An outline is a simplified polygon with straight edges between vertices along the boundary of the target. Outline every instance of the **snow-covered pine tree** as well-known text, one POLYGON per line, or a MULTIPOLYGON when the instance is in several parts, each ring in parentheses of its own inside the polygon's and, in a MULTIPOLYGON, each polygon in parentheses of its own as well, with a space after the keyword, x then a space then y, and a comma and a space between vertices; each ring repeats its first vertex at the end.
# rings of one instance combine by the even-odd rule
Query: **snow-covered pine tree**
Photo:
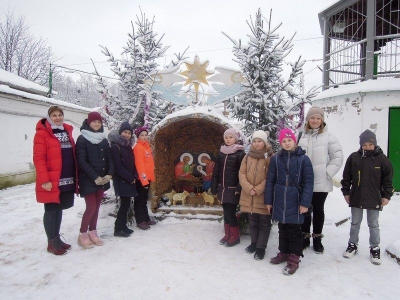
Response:
POLYGON ((132 21, 132 33, 128 34, 129 39, 126 46, 123 47, 122 58, 115 58, 106 47, 102 47, 102 53, 106 55, 111 64, 113 73, 119 78, 119 84, 120 88, 118 93, 112 93, 101 76, 97 72, 98 78, 99 90, 102 94, 105 101, 105 107, 103 113, 107 113, 106 120, 107 126, 111 129, 116 129, 119 125, 121 121, 127 120, 133 127, 146 126, 151 129, 153 125, 166 116, 166 106, 156 93, 151 92, 152 79, 157 72, 158 65, 156 60, 164 56, 168 47, 164 47, 161 42, 164 35, 157 39, 157 33, 153 32, 154 19, 148 20, 143 12, 139 15, 134 25, 132 21))
POLYGON ((300 95, 295 89, 296 79, 300 76, 304 62, 299 59, 295 63, 290 63, 291 69, 290 73, 286 79, 283 78, 283 68, 284 60, 291 51, 293 47, 292 40, 294 36, 290 39, 280 38, 277 32, 282 23, 273 28, 271 23, 272 9, 269 20, 265 20, 259 8, 253 20, 250 16, 250 21, 246 21, 251 31, 248 35, 249 40, 246 44, 242 44, 241 40, 237 41, 224 33, 234 44, 233 51, 235 59, 248 82, 244 83, 245 89, 239 96, 230 99, 228 106, 232 111, 234 117, 244 121, 244 130, 247 135, 258 129, 269 131, 270 135, 270 141, 274 149, 277 150, 279 145, 277 140, 280 128, 287 125, 288 112, 293 108, 307 102, 316 95, 316 88, 312 88, 306 95, 300 95), (264 27, 264 19, 267 23, 264 27))

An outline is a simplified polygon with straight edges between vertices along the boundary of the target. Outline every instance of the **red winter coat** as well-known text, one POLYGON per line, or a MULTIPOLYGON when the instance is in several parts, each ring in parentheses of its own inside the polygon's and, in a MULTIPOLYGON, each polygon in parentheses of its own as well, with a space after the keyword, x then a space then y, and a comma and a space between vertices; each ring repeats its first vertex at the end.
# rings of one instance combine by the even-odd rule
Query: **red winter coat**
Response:
MULTIPOLYGON (((36 170, 36 189, 35 187, 37 203, 60 203, 59 196, 60 192, 58 187, 61 174, 62 164, 61 146, 59 140, 54 135, 51 126, 46 119, 41 119, 36 126, 36 133, 34 138, 33 155, 33 160, 36 170), (51 191, 47 191, 40 186, 47 182, 52 182, 52 187, 51 191)), ((75 163, 76 165, 75 148, 75 143, 72 134, 73 126, 63 123, 64 128, 68 133, 69 138, 73 148, 75 163)), ((78 193, 78 188, 76 188, 76 193, 78 193)), ((76 182, 78 181, 76 174, 76 182)))

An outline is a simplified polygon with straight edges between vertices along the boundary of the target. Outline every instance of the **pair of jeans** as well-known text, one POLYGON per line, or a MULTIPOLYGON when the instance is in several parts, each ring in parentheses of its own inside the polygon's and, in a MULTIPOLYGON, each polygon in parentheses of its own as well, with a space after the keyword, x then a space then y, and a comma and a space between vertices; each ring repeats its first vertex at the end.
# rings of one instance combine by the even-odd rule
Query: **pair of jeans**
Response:
POLYGON ((256 244, 256 248, 265 249, 266 249, 270 234, 271 228, 271 215, 267 215, 255 213, 249 213, 249 222, 251 242, 256 244))
POLYGON ((62 210, 70 208, 74 205, 74 191, 68 191, 66 192, 61 192, 59 197, 60 203, 48 203, 44 204, 44 210, 45 210, 43 218, 43 223, 46 235, 49 240, 54 238, 59 235, 62 219, 62 214, 63 216, 62 210))
POLYGON ((306 214, 304 221, 302 225, 302 231, 306 233, 311 233, 311 220, 313 224, 313 234, 322 234, 323 227, 325 218, 324 210, 324 206, 328 193, 326 192, 314 192, 312 199, 312 212, 306 214))
POLYGON ((135 217, 137 224, 140 224, 144 222, 149 222, 150 220, 147 204, 148 198, 149 189, 149 185, 148 184, 145 188, 140 181, 141 180, 137 180, 136 183, 136 189, 138 194, 134 199, 134 209, 135 217))
POLYGON ((303 237, 302 233, 301 224, 286 224, 279 222, 278 226, 279 232, 279 251, 285 254, 294 254, 298 256, 302 256, 303 244, 303 237))
MULTIPOLYGON (((370 247, 374 247, 379 246, 380 242, 379 216, 379 210, 366 209, 367 215, 367 221, 369 229, 369 241, 370 247)), ((359 235, 360 227, 363 217, 363 209, 355 207, 351 207, 351 220, 350 237, 349 242, 356 244, 358 244, 359 240, 359 235)))
POLYGON ((236 215, 237 204, 225 203, 222 204, 224 215, 224 223, 230 225, 230 227, 237 227, 238 225, 238 221, 236 215))
POLYGON ((119 231, 124 229, 128 226, 126 224, 127 222, 127 214, 130 207, 131 199, 131 197, 120 197, 120 207, 118 211, 115 223, 115 231, 119 231))
POLYGON ((103 197, 104 193, 104 189, 100 189, 95 192, 84 197, 86 204, 86 209, 84 213, 82 218, 80 232, 83 233, 89 231, 87 230, 91 231, 96 230, 97 226, 97 222, 101 201, 103 197))

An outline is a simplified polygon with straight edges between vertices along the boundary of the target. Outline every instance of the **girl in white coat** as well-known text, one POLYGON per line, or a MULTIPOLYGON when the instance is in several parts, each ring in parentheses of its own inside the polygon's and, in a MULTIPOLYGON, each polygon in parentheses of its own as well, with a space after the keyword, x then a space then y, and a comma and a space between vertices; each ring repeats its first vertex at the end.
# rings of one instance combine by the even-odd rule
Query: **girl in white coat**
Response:
POLYGON ((343 161, 343 155, 342 148, 338 140, 333 134, 328 131, 328 128, 324 122, 324 111, 318 107, 314 106, 307 112, 305 130, 303 136, 299 137, 298 144, 302 149, 306 150, 306 154, 311 160, 314 172, 314 188, 312 202, 312 210, 306 215, 305 220, 302 226, 303 236, 304 234, 303 249, 307 248, 310 244, 310 237, 313 236, 313 247, 315 252, 319 254, 324 252, 324 248, 321 241, 323 236, 322 233, 325 216, 324 211, 324 204, 328 194, 333 190, 333 183, 332 178, 338 172, 342 165, 343 161), (313 224, 313 232, 311 236, 311 220, 313 224))

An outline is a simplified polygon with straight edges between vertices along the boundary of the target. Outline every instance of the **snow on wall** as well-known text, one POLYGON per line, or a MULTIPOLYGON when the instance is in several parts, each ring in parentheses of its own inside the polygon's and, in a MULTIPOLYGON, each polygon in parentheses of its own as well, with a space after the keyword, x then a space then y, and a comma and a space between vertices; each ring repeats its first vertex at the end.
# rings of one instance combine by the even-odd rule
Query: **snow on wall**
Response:
POLYGON ((378 144, 387 156, 388 150, 389 122, 389 107, 400 107, 400 79, 387 79, 383 80, 373 80, 360 83, 335 89, 330 89, 321 93, 313 102, 313 105, 323 108, 325 112, 325 120, 329 129, 339 140, 343 148, 344 154, 344 162, 342 168, 334 178, 337 181, 341 181, 344 164, 348 156, 353 152, 359 150, 359 136, 364 130, 369 129, 377 135, 377 140, 378 144))
POLYGON ((0 83, 19 90, 41 95, 46 95, 49 89, 38 84, 25 79, 7 71, 0 69, 0 83))

